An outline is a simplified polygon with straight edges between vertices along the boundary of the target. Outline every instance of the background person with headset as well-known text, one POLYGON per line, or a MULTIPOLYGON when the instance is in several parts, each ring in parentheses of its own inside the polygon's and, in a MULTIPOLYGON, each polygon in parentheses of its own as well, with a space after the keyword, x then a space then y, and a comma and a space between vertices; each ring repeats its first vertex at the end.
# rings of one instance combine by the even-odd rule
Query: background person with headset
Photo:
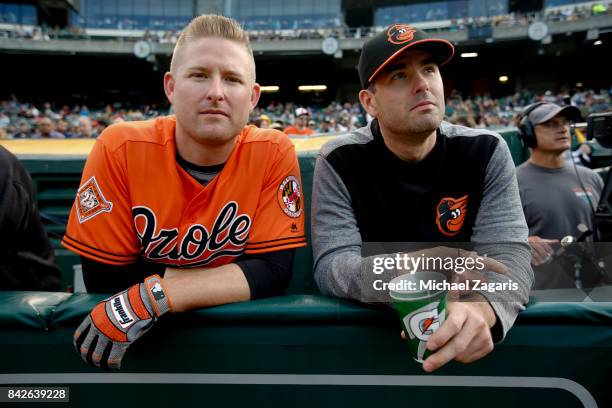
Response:
MULTIPOLYGON (((517 176, 523 209, 529 229, 529 241, 532 248, 532 265, 538 266, 548 262, 554 253, 556 244, 565 236, 580 236, 579 225, 583 224, 594 232, 596 227, 594 213, 603 188, 603 181, 599 175, 592 170, 567 161, 563 155, 571 146, 571 137, 569 123, 580 119, 580 110, 573 106, 559 106, 552 103, 538 102, 529 106, 521 113, 518 128, 522 143, 531 149, 531 158, 517 168, 517 176)), ((537 273, 536 269, 536 289, 571 286, 574 282, 563 274, 555 273, 537 273)))

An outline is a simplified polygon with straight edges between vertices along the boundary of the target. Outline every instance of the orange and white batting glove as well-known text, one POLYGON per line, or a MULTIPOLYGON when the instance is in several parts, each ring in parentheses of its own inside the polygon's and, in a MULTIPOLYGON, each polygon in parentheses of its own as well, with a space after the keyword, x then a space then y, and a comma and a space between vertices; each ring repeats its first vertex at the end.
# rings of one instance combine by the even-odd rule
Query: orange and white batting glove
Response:
POLYGON ((77 329, 73 337, 75 347, 85 361, 100 368, 107 369, 119 369, 125 352, 130 345, 148 331, 159 317, 171 310, 171 302, 159 276, 155 274, 145 279, 144 283, 137 284, 97 304, 77 329))

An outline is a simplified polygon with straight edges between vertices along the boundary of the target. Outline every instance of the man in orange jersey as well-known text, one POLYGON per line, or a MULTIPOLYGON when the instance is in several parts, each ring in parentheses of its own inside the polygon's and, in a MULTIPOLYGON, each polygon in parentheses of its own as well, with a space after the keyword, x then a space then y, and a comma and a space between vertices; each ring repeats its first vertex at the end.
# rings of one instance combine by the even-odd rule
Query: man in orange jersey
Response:
POLYGON ((316 132, 307 126, 310 118, 310 113, 307 109, 303 108, 297 108, 295 112, 295 124, 289 126, 284 129, 284 133, 288 135, 308 136, 313 134, 316 132))
POLYGON ((248 37, 235 21, 221 16, 203 15, 193 20, 182 33, 174 49, 169 72, 164 76, 164 90, 175 111, 175 117, 164 117, 149 121, 120 123, 106 128, 88 158, 62 245, 81 255, 85 284, 90 292, 112 293, 122 291, 97 305, 76 331, 74 337, 75 346, 86 361, 101 368, 119 368, 127 347, 145 333, 158 318, 168 312, 181 312, 198 308, 283 294, 290 280, 294 249, 305 245, 303 205, 299 167, 293 145, 282 132, 245 125, 260 96, 260 87, 255 81, 255 65, 248 37))

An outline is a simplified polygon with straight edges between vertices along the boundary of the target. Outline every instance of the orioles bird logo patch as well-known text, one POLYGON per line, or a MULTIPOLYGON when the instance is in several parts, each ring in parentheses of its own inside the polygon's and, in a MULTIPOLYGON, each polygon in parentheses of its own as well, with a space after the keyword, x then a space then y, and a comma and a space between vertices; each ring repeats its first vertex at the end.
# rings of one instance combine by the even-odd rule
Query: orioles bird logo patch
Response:
POLYGON ((463 225, 467 211, 467 204, 468 196, 465 195, 457 199, 450 197, 445 197, 441 199, 437 206, 436 211, 437 215, 436 219, 436 223, 441 233, 449 237, 456 235, 459 232, 463 225))
POLYGON ((411 41, 414 37, 416 30, 412 27, 408 25, 402 24, 394 24, 387 30, 388 41, 394 44, 402 44, 411 41))
POLYGON ((77 193, 76 206, 76 211, 80 224, 102 213, 111 211, 113 204, 106 200, 94 176, 85 182, 79 189, 77 193))
POLYGON ((300 187, 297 177, 293 176, 287 176, 281 183, 278 189, 278 194, 277 194, 279 205, 285 214, 292 218, 296 218, 300 216, 302 212, 302 202, 300 187))

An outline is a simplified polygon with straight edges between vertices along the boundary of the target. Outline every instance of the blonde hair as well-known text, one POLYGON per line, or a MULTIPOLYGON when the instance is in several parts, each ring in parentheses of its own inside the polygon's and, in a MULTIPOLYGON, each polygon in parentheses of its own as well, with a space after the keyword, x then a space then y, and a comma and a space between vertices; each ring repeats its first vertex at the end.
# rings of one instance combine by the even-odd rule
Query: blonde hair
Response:
POLYGON ((241 27, 239 23, 234 19, 219 15, 204 14, 197 17, 192 20, 181 33, 175 45, 170 64, 170 71, 175 73, 178 57, 189 43, 200 38, 213 37, 221 38, 233 41, 244 46, 252 61, 252 77, 255 82, 255 64, 252 50, 248 35, 241 27))

